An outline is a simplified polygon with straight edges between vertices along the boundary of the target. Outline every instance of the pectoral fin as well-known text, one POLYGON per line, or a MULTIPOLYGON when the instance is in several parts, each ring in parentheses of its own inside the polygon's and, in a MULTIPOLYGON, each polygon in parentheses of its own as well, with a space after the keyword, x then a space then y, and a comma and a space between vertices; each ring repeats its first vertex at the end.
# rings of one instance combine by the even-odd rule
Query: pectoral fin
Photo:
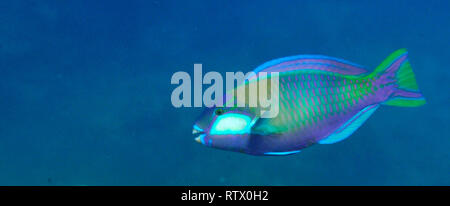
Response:
POLYGON ((259 118, 254 124, 251 129, 251 133, 253 134, 265 136, 268 135, 280 135, 282 132, 279 127, 275 126, 270 118, 259 118))

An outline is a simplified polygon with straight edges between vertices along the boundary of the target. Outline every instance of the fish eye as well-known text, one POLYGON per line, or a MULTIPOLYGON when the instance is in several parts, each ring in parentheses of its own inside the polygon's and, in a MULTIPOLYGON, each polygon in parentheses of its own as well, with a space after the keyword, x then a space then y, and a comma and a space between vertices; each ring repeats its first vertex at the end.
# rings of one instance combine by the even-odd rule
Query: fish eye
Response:
POLYGON ((215 114, 218 115, 222 115, 224 113, 223 109, 219 108, 215 110, 215 114))

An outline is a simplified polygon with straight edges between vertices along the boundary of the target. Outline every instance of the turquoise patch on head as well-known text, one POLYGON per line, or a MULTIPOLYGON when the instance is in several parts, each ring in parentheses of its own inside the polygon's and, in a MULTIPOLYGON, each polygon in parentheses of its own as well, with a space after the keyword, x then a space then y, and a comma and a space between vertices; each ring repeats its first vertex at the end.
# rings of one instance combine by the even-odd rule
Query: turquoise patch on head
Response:
POLYGON ((252 119, 246 115, 242 114, 230 113, 222 115, 221 115, 217 117, 214 123, 211 128, 210 133, 212 135, 226 135, 243 134, 250 133, 252 119))

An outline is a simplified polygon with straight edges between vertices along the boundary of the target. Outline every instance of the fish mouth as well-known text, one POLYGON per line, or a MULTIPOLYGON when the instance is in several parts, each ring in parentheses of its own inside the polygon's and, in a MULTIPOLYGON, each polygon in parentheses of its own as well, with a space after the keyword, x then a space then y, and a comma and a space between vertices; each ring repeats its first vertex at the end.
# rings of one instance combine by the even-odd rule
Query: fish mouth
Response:
POLYGON ((199 143, 205 144, 204 143, 204 138, 206 135, 204 131, 196 125, 194 125, 192 132, 193 136, 194 135, 198 134, 198 136, 196 136, 194 140, 199 143))

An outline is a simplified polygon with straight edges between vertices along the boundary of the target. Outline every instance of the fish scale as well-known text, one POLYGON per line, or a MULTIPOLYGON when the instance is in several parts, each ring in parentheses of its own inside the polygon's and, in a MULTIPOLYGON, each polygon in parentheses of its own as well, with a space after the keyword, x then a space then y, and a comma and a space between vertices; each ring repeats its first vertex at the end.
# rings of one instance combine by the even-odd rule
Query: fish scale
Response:
POLYGON ((353 105, 353 101, 366 105, 371 103, 361 101, 366 96, 371 94, 366 87, 372 85, 357 85, 357 80, 363 82, 373 80, 357 79, 349 79, 329 73, 330 74, 317 73, 309 71, 295 71, 294 74, 286 73, 280 76, 280 80, 281 96, 280 100, 283 105, 280 110, 281 118, 280 123, 287 126, 286 130, 299 129, 310 124, 313 126, 331 115, 339 115, 339 113, 346 114, 353 105), (322 95, 320 89, 325 89, 322 95), (304 79, 303 84, 299 83, 304 79), (319 85, 314 87, 310 85, 319 85), (327 89, 332 92, 326 92, 327 89), (298 78, 290 78, 294 76, 298 78), (302 105, 299 104, 303 101, 302 105), (297 98, 291 98, 295 96, 297 98), (354 85, 356 85, 356 90, 354 85))

